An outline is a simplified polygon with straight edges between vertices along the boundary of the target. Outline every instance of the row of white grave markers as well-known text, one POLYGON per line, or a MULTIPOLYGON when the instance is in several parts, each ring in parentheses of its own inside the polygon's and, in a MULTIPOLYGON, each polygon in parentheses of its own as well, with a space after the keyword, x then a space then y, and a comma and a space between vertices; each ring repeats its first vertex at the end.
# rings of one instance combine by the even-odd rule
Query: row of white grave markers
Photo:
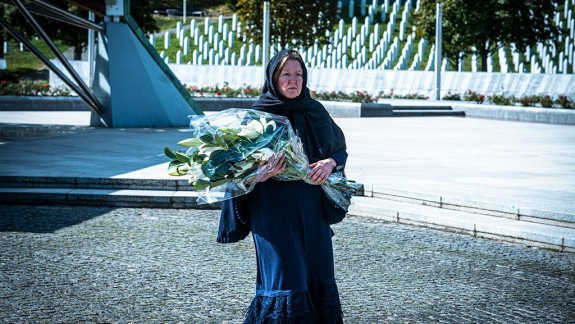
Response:
MULTIPOLYGON (((384 28, 367 15, 360 27, 357 17, 353 16, 351 26, 346 29, 343 19, 341 19, 335 31, 325 33, 331 40, 330 44, 322 46, 312 46, 306 49, 300 48, 304 60, 312 67, 388 69, 419 69, 425 62, 425 70, 432 70, 433 66, 425 56, 426 39, 419 39, 417 51, 413 55, 413 48, 415 40, 415 27, 407 33, 407 22, 413 8, 411 0, 406 1, 402 6, 400 1, 387 0, 380 4, 389 11, 389 18, 384 28), (401 13, 398 36, 392 36, 401 9, 401 13)), ((171 34, 178 38, 181 49, 175 59, 177 63, 200 64, 217 64, 244 65, 261 64, 262 52, 261 47, 252 45, 241 32, 241 24, 234 13, 230 26, 222 15, 213 24, 208 16, 201 27, 193 18, 188 29, 179 24, 175 33, 166 33, 164 37, 164 47, 169 49, 171 34), (238 54, 231 51, 237 38, 244 42, 238 54), (195 49, 191 52, 192 42, 195 49), (246 40, 250 45, 246 48, 246 40)), ((566 73, 575 71, 573 36, 568 35, 564 38, 565 50, 558 53, 554 46, 542 44, 521 54, 512 52, 514 72, 525 72, 521 58, 532 63, 530 73, 566 73)), ((500 72, 511 72, 505 48, 500 48, 497 53, 500 72)), ((554 18, 569 27, 571 35, 575 27, 571 10, 565 9, 564 14, 554 18)), ((488 56, 487 71, 495 71, 493 59, 488 56)), ((471 56, 472 71, 477 71, 478 63, 477 57, 471 56)), ((463 60, 456 67, 460 72, 463 68, 463 60)), ((415 12, 419 9, 420 0, 416 1, 415 12)), ((450 68, 444 61, 441 66, 450 68)), ((150 41, 153 45, 155 41, 151 35, 150 41)), ((433 56, 433 50, 428 57, 433 56)))

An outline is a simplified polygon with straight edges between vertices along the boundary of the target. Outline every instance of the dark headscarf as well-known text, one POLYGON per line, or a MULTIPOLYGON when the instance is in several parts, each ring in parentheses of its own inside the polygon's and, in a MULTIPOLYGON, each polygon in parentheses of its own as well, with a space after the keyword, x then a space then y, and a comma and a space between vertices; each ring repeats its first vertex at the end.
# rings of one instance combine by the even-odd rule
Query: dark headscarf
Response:
POLYGON ((307 87, 307 70, 302 60, 301 62, 303 75, 302 90, 299 96, 293 99, 289 99, 282 95, 274 83, 273 78, 274 74, 279 67, 283 58, 288 55, 291 50, 283 49, 272 57, 266 69, 265 82, 262 90, 262 94, 258 100, 251 108, 287 117, 290 121, 296 133, 302 141, 306 153, 311 163, 331 157, 333 153, 346 150, 345 138, 342 131, 334 122, 322 104, 311 98, 309 89, 307 87))

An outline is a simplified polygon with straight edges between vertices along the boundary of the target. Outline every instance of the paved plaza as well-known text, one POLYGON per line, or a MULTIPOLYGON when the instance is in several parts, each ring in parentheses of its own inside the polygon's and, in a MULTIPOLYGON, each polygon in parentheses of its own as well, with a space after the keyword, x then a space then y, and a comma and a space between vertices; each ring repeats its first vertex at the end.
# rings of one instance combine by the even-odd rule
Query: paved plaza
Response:
MULTIPOLYGON (((119 323, 177 322, 184 323, 240 323, 254 292, 256 265, 251 237, 237 244, 222 245, 215 242, 219 212, 212 210, 143 209, 40 206, 0 206, 0 297, 0 323, 74 323, 78 322, 119 323)), ((333 227, 336 272, 346 323, 575 323, 575 253, 561 253, 410 226, 383 222, 367 218, 351 217, 333 227)))
MULTIPOLYGON (((219 211, 212 210, 0 205, 0 323, 147 323, 151 322, 204 323, 241 323, 255 290, 255 252, 250 238, 237 244, 223 245, 215 243, 219 211)), ((333 227, 336 272, 346 323, 575 323, 575 255, 401 224, 389 223, 378 219, 352 216, 333 227)), ((348 176, 368 186, 540 210, 569 215, 574 215, 575 128, 568 126, 450 117, 436 118, 336 118, 346 134, 349 149, 348 176)), ((152 179, 168 179, 163 147, 175 143, 186 136, 180 129, 95 129, 86 126, 85 116, 65 115, 58 124, 73 128, 56 128, 47 116, 2 113, 3 130, 30 132, 25 124, 47 124, 51 126, 32 126, 32 134, 7 138, 0 143, 0 177, 54 177, 152 179)))

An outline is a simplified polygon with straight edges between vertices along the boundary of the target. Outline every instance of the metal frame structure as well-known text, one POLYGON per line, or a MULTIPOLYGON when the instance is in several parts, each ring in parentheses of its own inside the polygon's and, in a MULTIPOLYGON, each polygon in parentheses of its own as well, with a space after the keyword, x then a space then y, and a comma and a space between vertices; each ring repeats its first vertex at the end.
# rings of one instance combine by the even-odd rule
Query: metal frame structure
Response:
POLYGON ((39 0, 32 2, 27 6, 20 0, 1 0, 1 2, 17 7, 21 13, 60 61, 76 83, 73 82, 22 34, 2 17, 0 17, 0 25, 5 28, 11 35, 25 46, 55 73, 74 91, 75 91, 92 110, 99 115, 104 111, 101 103, 75 70, 63 54, 57 47, 49 36, 40 25, 30 12, 32 12, 63 22, 84 28, 92 29, 99 32, 103 32, 104 28, 100 25, 72 14, 43 1, 39 0))
POLYGON ((188 126, 188 115, 203 114, 187 91, 149 42, 130 14, 130 0, 107 1, 67 0, 68 2, 104 17, 101 24, 78 16, 59 8, 45 0, 0 0, 0 3, 15 6, 27 21, 55 55, 65 71, 58 67, 39 50, 21 32, 0 16, 0 26, 5 27, 13 37, 23 44, 83 100, 92 110, 91 125, 111 127, 173 127, 188 126), (87 85, 35 18, 32 13, 92 31, 98 32, 97 53, 95 60, 95 69, 94 82, 90 81, 91 87, 87 85))

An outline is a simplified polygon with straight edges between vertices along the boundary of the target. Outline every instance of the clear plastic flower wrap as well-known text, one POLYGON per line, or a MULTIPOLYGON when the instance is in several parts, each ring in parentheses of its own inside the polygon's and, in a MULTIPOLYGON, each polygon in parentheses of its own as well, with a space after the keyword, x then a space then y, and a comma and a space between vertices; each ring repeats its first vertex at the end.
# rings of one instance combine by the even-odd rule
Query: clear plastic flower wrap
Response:
MULTIPOLYGON (((274 179, 282 181, 293 181, 302 180, 310 184, 315 184, 306 176, 310 170, 308 160, 299 137, 294 134, 288 118, 256 110, 232 108, 206 116, 192 116, 190 124, 191 137, 181 141, 177 144, 188 148, 185 152, 165 148, 165 155, 171 159, 168 169, 169 174, 175 176, 188 176, 190 185, 198 192, 197 204, 212 203, 249 193, 260 179, 269 171, 267 161, 285 156, 286 167, 282 173, 274 176, 274 179)), ((345 178, 341 172, 335 172, 321 186, 329 198, 347 212, 352 194, 361 189, 361 185, 345 178)))

